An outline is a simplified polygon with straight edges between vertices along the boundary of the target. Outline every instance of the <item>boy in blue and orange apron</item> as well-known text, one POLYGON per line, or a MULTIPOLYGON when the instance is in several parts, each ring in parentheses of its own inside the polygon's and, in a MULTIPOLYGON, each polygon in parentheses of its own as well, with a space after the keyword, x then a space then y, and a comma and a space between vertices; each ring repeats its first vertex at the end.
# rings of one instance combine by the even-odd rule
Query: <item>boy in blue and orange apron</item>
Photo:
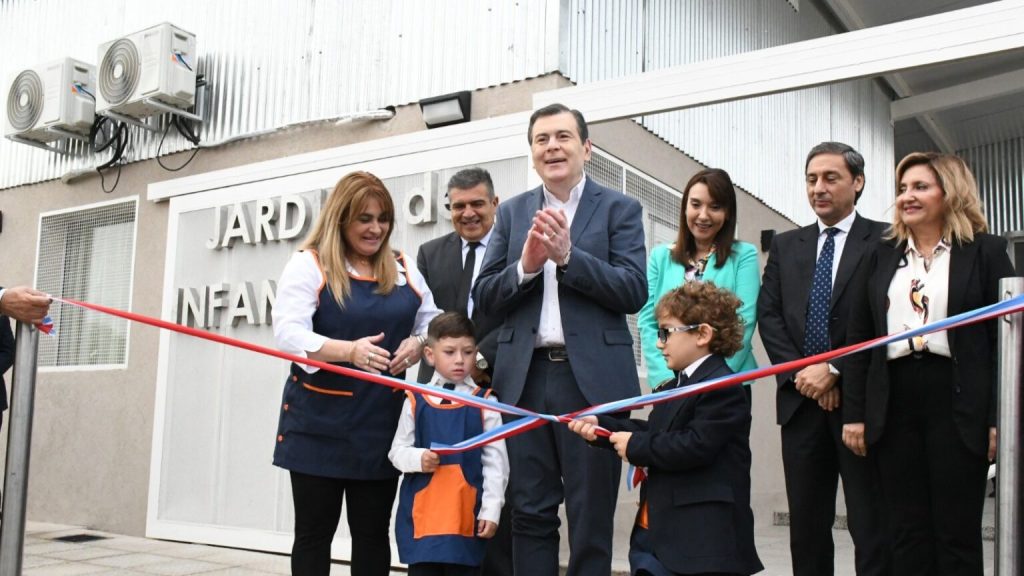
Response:
MULTIPOLYGON (((428 448, 434 442, 453 444, 501 425, 501 414, 418 393, 408 392, 389 457, 394 466, 405 474, 400 488, 396 530, 400 559, 409 566, 409 576, 457 576, 478 574, 484 555, 485 540, 493 537, 496 532, 508 477, 509 463, 503 439, 481 449, 442 457, 428 448)), ((477 350, 472 322, 462 313, 448 312, 435 317, 428 327, 424 358, 436 369, 431 385, 487 397, 491 392, 476 386, 469 374, 476 360, 477 350)))

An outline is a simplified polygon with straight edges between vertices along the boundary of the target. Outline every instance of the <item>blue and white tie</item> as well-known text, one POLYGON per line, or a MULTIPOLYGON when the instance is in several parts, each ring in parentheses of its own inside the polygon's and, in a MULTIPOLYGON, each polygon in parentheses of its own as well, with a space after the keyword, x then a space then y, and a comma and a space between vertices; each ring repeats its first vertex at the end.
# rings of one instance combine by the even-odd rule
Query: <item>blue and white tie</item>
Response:
POLYGON ((835 249, 835 236, 840 230, 836 228, 828 228, 824 231, 827 236, 815 267, 806 318, 804 348, 805 357, 822 353, 830 350, 829 321, 829 316, 832 288, 832 272, 835 249))

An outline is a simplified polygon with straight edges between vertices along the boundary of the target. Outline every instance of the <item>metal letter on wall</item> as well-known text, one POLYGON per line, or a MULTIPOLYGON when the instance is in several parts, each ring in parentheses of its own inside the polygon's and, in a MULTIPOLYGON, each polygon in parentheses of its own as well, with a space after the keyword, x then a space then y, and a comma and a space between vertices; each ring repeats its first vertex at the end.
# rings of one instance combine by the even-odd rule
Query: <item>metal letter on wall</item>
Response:
POLYGON ((436 221, 436 174, 432 171, 423 173, 423 186, 410 189, 406 197, 405 213, 407 223, 413 225, 432 223, 436 221))

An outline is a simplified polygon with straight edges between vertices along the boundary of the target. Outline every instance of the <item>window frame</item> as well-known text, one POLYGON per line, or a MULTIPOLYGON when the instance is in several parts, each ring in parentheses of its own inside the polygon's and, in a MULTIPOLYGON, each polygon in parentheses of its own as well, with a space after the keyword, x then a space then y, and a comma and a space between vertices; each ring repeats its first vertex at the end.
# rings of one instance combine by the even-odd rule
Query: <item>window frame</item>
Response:
MULTIPOLYGON (((42 236, 45 219, 63 215, 83 212, 120 204, 131 204, 134 211, 131 229, 131 245, 129 263, 127 304, 126 310, 132 310, 134 292, 135 268, 138 246, 139 202, 140 196, 136 194, 100 202, 79 205, 40 213, 38 217, 36 236, 36 252, 35 256, 33 286, 39 286, 40 263, 43 240, 42 236)), ((45 373, 120 370, 126 370, 129 362, 131 342, 131 322, 126 320, 123 363, 81 364, 54 366, 37 365, 38 372, 45 373)), ((57 329, 57 338, 61 338, 61 329, 58 324, 57 329)), ((43 338, 53 337, 44 334, 43 338)))

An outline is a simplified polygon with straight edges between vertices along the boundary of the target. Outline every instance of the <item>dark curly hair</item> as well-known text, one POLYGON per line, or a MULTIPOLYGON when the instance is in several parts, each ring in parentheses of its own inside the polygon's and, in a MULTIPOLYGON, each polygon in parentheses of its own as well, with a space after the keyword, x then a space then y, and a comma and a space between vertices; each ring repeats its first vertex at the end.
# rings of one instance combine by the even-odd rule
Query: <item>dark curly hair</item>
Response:
POLYGON ((668 316, 690 325, 706 323, 714 329, 712 339, 709 345, 710 351, 725 357, 731 356, 741 349, 744 330, 743 321, 736 312, 741 305, 739 298, 729 290, 715 286, 713 282, 686 282, 681 286, 666 293, 659 302, 656 308, 656 316, 661 317, 668 316))

